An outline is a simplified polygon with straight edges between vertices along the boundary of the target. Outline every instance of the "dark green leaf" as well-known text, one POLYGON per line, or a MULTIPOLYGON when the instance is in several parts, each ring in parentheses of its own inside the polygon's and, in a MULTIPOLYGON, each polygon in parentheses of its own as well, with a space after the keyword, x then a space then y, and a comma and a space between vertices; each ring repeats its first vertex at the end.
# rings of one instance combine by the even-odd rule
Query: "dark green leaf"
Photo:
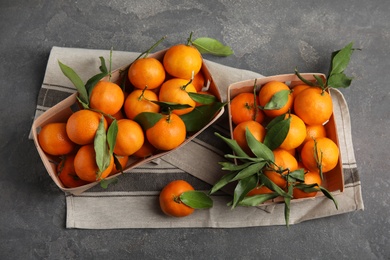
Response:
POLYGON ((119 181, 118 180, 117 178, 111 178, 109 179, 104 179, 100 181, 100 185, 103 189, 107 189, 110 184, 115 184, 119 181))
POLYGON ((107 131, 107 140, 109 147, 110 155, 114 154, 113 153, 114 148, 116 143, 116 139, 118 131, 118 124, 116 119, 114 120, 113 120, 107 131))
POLYGON ((263 109, 266 110, 277 110, 281 108, 286 105, 287 101, 288 101, 288 97, 291 92, 291 90, 282 90, 277 92, 272 96, 272 97, 270 101, 265 105, 263 109))
POLYGON ((142 112, 135 117, 134 120, 135 121, 141 125, 144 130, 146 130, 155 125, 164 115, 163 115, 159 113, 147 112, 142 112))
POLYGON ((162 113, 168 113, 173 110, 179 110, 184 109, 192 107, 191 106, 187 104, 181 104, 172 102, 168 102, 156 101, 152 100, 150 101, 160 106, 160 109, 162 113))
POLYGON ((275 125, 275 124, 280 122, 284 120, 285 118, 285 114, 278 116, 274 118, 266 125, 266 129, 267 131, 275 125))
MULTIPOLYGON (((106 66, 106 65, 104 57, 100 56, 99 58, 101 62, 101 65, 99 66, 99 70, 103 73, 107 75, 109 74, 109 72, 106 66)), ((112 49, 110 52, 110 57, 112 53, 112 49)))
POLYGON ((275 198, 279 196, 278 193, 274 192, 272 193, 255 195, 253 196, 246 197, 238 204, 241 206, 258 206, 263 203, 267 201, 275 198))
POLYGON ((221 177, 221 179, 214 184, 210 192, 210 194, 212 194, 219 190, 225 186, 229 183, 230 183, 232 179, 233 179, 236 174, 236 172, 231 172, 221 177))
POLYGON ((180 199, 183 203, 192 208, 197 209, 203 209, 210 208, 213 206, 213 202, 211 198, 203 192, 194 190, 192 191, 188 191, 184 192, 180 195, 180 199))
POLYGON ((244 157, 248 158, 249 157, 242 149, 237 143, 236 140, 230 139, 223 136, 218 133, 215 133, 215 135, 223 140, 233 151, 237 156, 244 157))
POLYGON ((295 178, 293 179, 296 180, 304 182, 304 176, 305 174, 304 169, 298 169, 289 173, 289 177, 295 178))
POLYGON ((89 103, 88 94, 85 86, 82 80, 81 79, 73 69, 64 64, 59 61, 58 61, 60 68, 65 76, 71 81, 76 88, 79 94, 79 99, 84 103, 88 105, 89 103))
POLYGON ((253 163, 238 172, 237 175, 230 181, 234 181, 244 179, 257 173, 266 165, 266 162, 262 162, 258 163, 253 163))
POLYGON ((316 85, 312 82, 308 80, 307 80, 304 78, 302 76, 298 71, 299 70, 295 69, 295 75, 304 83, 310 86, 314 86, 316 85))
POLYGON ((299 183, 295 185, 294 184, 294 188, 300 189, 301 190, 307 193, 311 192, 315 192, 320 190, 320 189, 317 184, 309 184, 299 183))
POLYGON ((219 164, 223 167, 220 169, 224 170, 233 171, 238 171, 243 169, 247 167, 252 164, 253 164, 253 162, 249 162, 242 164, 238 164, 238 165, 234 163, 230 162, 219 162, 219 164))
POLYGON ((290 204, 293 192, 293 186, 291 185, 289 185, 288 190, 288 195, 290 196, 286 196, 284 197, 285 209, 284 207, 285 218, 286 226, 289 227, 290 208, 290 204))
POLYGON ((225 158, 232 159, 237 159, 243 162, 256 162, 256 163, 260 162, 264 162, 264 159, 262 158, 253 157, 245 156, 238 156, 230 154, 225 154, 225 158))
POLYGON ((235 188, 234 193, 232 208, 235 208, 243 199, 248 193, 250 191, 255 188, 258 182, 258 178, 257 175, 252 175, 248 177, 240 180, 237 184, 235 188))
POLYGON ((324 88, 325 87, 325 83, 322 77, 321 77, 317 75, 313 75, 313 76, 316 80, 318 84, 321 88, 324 88))
POLYGON ((106 131, 104 127, 104 118, 102 114, 101 119, 95 136, 94 143, 94 148, 96 155, 96 162, 99 169, 98 176, 98 180, 100 177, 102 172, 109 166, 111 158, 109 151, 107 142, 106 131))
POLYGON ((213 102, 217 102, 217 98, 215 96, 207 94, 203 94, 199 93, 188 92, 188 94, 191 98, 192 99, 197 102, 201 104, 206 104, 204 105, 215 103, 213 102))
POLYGON ((261 158, 265 160, 272 161, 274 161, 274 155, 272 151, 265 145, 257 140, 253 135, 247 128, 246 131, 246 138, 248 145, 251 150, 256 156, 256 157, 261 158))
POLYGON ((85 87, 89 95, 90 95, 93 89, 98 82, 102 79, 109 74, 109 73, 106 67, 105 61, 103 57, 99 57, 101 62, 101 66, 99 68, 101 72, 102 73, 97 74, 92 77, 86 82, 85 87))
POLYGON ((342 73, 347 67, 350 61, 351 56, 353 51, 352 47, 354 43, 351 42, 342 49, 338 51, 336 51, 332 59, 331 64, 331 70, 330 75, 335 74, 342 73))
POLYGON ((329 77, 328 82, 328 86, 335 88, 346 88, 350 86, 352 81, 352 78, 347 77, 344 73, 341 73, 337 74, 333 74, 329 77))
POLYGON ((282 144, 286 137, 289 131, 291 119, 291 117, 289 117, 285 119, 276 123, 270 128, 268 130, 264 139, 264 143, 269 149, 273 150, 277 148, 282 144))
POLYGON ((335 205, 336 209, 338 209, 338 204, 336 200, 328 190, 321 186, 320 185, 320 189, 321 191, 325 196, 333 201, 335 205))
POLYGON ((225 103, 215 102, 209 105, 205 105, 196 107, 194 110, 186 114, 180 116, 181 118, 184 122, 186 126, 186 130, 189 132, 194 132, 198 131, 208 124, 214 117, 219 110, 224 106, 227 104, 225 103))
POLYGON ((211 54, 217 56, 228 56, 232 54, 233 54, 233 52, 231 48, 222 44, 222 43, 215 39, 210 38, 206 37, 202 37, 192 41, 193 46, 194 46, 203 54, 211 54))
POLYGON ((118 156, 114 154, 114 165, 115 169, 116 169, 123 173, 123 169, 121 164, 118 158, 117 158, 118 156))
POLYGON ((282 196, 284 197, 289 195, 282 189, 273 182, 266 176, 264 174, 260 174, 259 177, 259 182, 263 184, 268 188, 278 193, 278 195, 282 196))

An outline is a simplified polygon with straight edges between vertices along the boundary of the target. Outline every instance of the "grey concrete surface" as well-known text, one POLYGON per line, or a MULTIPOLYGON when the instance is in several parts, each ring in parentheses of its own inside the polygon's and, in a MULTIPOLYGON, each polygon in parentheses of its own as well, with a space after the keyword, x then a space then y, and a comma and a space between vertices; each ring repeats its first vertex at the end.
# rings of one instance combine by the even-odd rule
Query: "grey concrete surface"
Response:
POLYGON ((1 0, 0 5, 0 84, 1 88, 0 141, 0 259, 390 259, 390 206, 389 185, 390 107, 389 103, 390 5, 387 0, 272 1, 258 0, 179 1, 175 0, 141 1, 127 0, 97 1, 22 0, 1 0), (348 102, 351 115, 354 146, 362 184, 365 210, 306 222, 286 228, 281 226, 229 229, 65 230, 65 199, 46 173, 32 142, 28 137, 37 97, 50 49, 55 46, 140 51, 164 35, 168 36, 162 47, 183 41, 192 30, 196 36, 207 36, 219 39, 234 49, 235 55, 225 58, 209 57, 205 58, 230 66, 256 71, 266 75, 290 73, 297 67, 304 72, 327 72, 331 52, 342 47, 352 40, 362 51, 354 53, 348 72, 354 79, 352 87, 342 90, 348 102))

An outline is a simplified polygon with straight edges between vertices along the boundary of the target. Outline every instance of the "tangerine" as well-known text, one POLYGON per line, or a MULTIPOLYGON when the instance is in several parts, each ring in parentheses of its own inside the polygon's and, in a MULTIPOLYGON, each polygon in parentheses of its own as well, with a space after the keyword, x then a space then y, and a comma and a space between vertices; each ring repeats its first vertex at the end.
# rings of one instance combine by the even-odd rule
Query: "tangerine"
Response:
POLYGON ((306 136, 306 126, 302 120, 297 116, 293 114, 286 114, 285 118, 290 117, 290 119, 291 117, 289 130, 286 137, 280 146, 280 148, 287 150, 291 150, 296 148, 300 146, 304 141, 306 136))
POLYGON ((256 195, 265 194, 273 193, 273 191, 264 185, 259 185, 257 186, 249 192, 246 196, 252 196, 256 195))
POLYGON ((237 125, 242 122, 246 121, 253 120, 259 123, 262 123, 264 119, 264 114, 257 105, 257 101, 254 93, 241 93, 236 96, 230 101, 230 109, 231 119, 233 123, 237 125))
POLYGON ((252 134, 258 142, 263 142, 266 132, 265 128, 259 123, 255 121, 251 120, 250 121, 246 121, 241 123, 234 127, 233 132, 233 139, 236 140, 237 144, 248 154, 252 154, 252 153, 248 145, 246 138, 246 129, 248 129, 252 134))
POLYGON ((195 87, 195 88, 197 91, 198 92, 202 91, 203 87, 204 87, 205 79, 203 75, 202 71, 199 71, 196 75, 195 73, 194 79, 193 77, 192 83, 195 87))
POLYGON ((187 182, 183 180, 174 180, 165 186, 160 193, 159 198, 160 207, 164 214, 175 217, 184 217, 189 215, 194 212, 194 208, 189 207, 180 200, 180 196, 183 192, 190 191, 195 189, 187 182))
POLYGON ((160 108, 158 104, 151 102, 154 101, 158 101, 158 97, 156 93, 150 90, 146 89, 142 90, 138 89, 134 89, 128 96, 125 101, 124 105, 124 109, 126 116, 130 119, 134 119, 139 113, 144 112, 152 112, 156 113, 158 112, 160 108))
MULTIPOLYGON (((304 176, 304 184, 311 185, 309 184, 314 184, 321 185, 322 182, 320 174, 317 172, 307 171, 304 176)), ((294 188, 293 191, 293 197, 296 199, 303 198, 314 197, 317 193, 317 191, 310 192, 306 192, 298 188, 294 188)))
POLYGON ((59 178, 63 185, 67 188, 73 188, 81 186, 86 184, 89 182, 80 179, 77 175, 75 171, 74 162, 75 155, 71 154, 68 154, 62 158, 60 163, 57 166, 57 174, 59 178))
POLYGON ((106 114, 111 115, 115 114, 122 108, 124 100, 124 94, 120 86, 114 83, 110 82, 103 81, 99 81, 92 90, 90 97, 90 108, 98 110, 106 114))
POLYGON ((66 129, 66 123, 50 123, 42 127, 38 135, 38 141, 43 151, 51 155, 64 155, 70 153, 75 147, 75 143, 70 140, 67 134, 66 129))
POLYGON ((110 175, 112 175, 121 171, 122 168, 122 172, 123 170, 126 166, 129 159, 129 156, 119 156, 115 155, 116 158, 121 166, 121 169, 118 169, 115 163, 114 164, 114 165, 111 172, 110 171, 110 175))
POLYGON ((281 107, 277 109, 263 109, 264 113, 268 116, 271 117, 275 117, 286 113, 291 109, 293 100, 290 88, 284 83, 283 82, 275 81, 270 81, 261 87, 258 96, 259 103, 261 107, 265 107, 271 100, 273 96, 277 93, 281 91, 290 91, 287 98, 287 102, 281 107))
POLYGON ((155 58, 149 57, 141 58, 133 62, 130 67, 128 71, 128 76, 129 80, 135 87, 139 89, 143 89, 146 87, 149 89, 155 89, 159 87, 164 81, 166 76, 164 67, 160 61, 155 58))
POLYGON ((144 133, 140 125, 136 122, 132 120, 128 119, 122 119, 118 121, 118 129, 114 151, 115 154, 121 156, 129 156, 131 155, 141 148, 144 142, 144 133))
POLYGON ((200 70, 202 66, 202 58, 201 54, 195 47, 188 45, 183 44, 179 44, 171 47, 167 50, 164 56, 163 60, 163 64, 165 69, 168 73, 174 77, 185 79, 191 79, 193 75, 196 75, 200 70))
POLYGON ((269 165, 264 171, 264 174, 273 182, 278 186, 281 188, 285 188, 287 184, 285 177, 288 171, 291 172, 298 169, 298 163, 295 157, 293 156, 287 151, 283 149, 278 148, 273 151, 274 157, 274 164, 269 165))

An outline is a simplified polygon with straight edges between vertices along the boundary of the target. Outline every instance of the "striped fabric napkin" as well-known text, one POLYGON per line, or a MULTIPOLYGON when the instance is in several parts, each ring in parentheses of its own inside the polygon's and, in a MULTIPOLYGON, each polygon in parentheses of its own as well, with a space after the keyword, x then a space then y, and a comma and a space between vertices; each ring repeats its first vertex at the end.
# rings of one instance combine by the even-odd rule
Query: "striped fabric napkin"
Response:
MULTIPOLYGON (((95 229, 153 228, 198 228, 202 227, 223 228, 276 225, 284 225, 284 205, 280 204, 257 207, 240 207, 232 210, 226 205, 232 198, 227 194, 222 192, 212 196, 214 207, 207 210, 198 210, 188 217, 179 219, 165 216, 159 208, 158 199, 159 191, 169 182, 176 179, 184 179, 191 183, 195 189, 207 191, 224 173, 217 162, 225 160, 223 155, 230 151, 220 139, 215 137, 214 132, 219 132, 227 137, 229 133, 227 111, 217 122, 185 146, 151 162, 126 172, 118 178, 118 183, 111 185, 106 189, 96 186, 78 196, 65 193, 67 211, 66 228, 95 229)), ((334 203, 324 197, 315 198, 293 203, 291 209, 290 224, 295 224, 303 221, 345 213, 364 209, 361 191, 361 186, 353 149, 348 108, 340 91, 331 90, 343 164, 345 187, 343 192, 335 195, 340 208, 335 210, 334 203)), ((53 47, 50 54, 43 83, 37 100, 36 117, 76 91, 72 84, 61 72, 58 65, 58 60, 71 67, 80 75, 84 82, 97 73, 100 64, 99 55, 109 59, 109 50, 99 50, 53 47)), ((229 67, 205 60, 205 61, 224 99, 227 95, 227 87, 234 82, 261 77, 258 73, 229 67)), ((114 51, 112 68, 118 68, 128 64, 137 57, 139 53, 114 51)))

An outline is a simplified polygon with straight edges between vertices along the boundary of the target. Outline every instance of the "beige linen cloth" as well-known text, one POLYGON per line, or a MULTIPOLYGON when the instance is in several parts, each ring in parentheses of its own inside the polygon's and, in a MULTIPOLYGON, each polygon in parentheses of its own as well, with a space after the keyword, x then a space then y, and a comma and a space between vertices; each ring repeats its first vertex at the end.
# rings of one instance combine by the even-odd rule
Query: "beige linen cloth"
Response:
MULTIPOLYGON (((224 173, 217 162, 225 160, 222 154, 230 152, 221 140, 215 136, 213 132, 218 132, 228 137, 229 133, 226 112, 219 120, 187 145, 159 159, 126 172, 118 178, 118 183, 105 189, 97 186, 77 196, 65 193, 67 211, 66 228, 95 229, 154 228, 199 228, 203 227, 220 228, 230 228, 275 225, 285 225, 283 204, 255 207, 239 207, 232 210, 226 204, 232 199, 229 195, 222 192, 212 196, 214 207, 206 210, 196 210, 194 214, 184 218, 176 218, 165 216, 159 208, 158 199, 159 192, 170 180, 183 179, 188 181, 197 189, 207 191, 224 173)), ((303 221, 345 213, 364 209, 361 191, 361 185, 354 155, 350 127, 350 119, 347 105, 341 93, 332 89, 332 95, 341 151, 345 184, 344 192, 335 195, 339 205, 338 211, 332 202, 323 196, 293 203, 291 209, 290 224, 295 224, 303 221)), ((74 69, 81 77, 84 82, 97 73, 100 63, 99 56, 104 56, 107 62, 109 58, 109 50, 99 50, 53 47, 50 54, 45 75, 38 99, 36 113, 36 117, 76 91, 73 85, 61 72, 58 65, 58 60, 74 69)), ((224 100, 227 95, 227 88, 231 83, 263 76, 257 73, 225 66, 205 60, 224 100)), ((112 59, 112 68, 115 69, 128 64, 137 57, 139 53, 114 51, 112 59)))

